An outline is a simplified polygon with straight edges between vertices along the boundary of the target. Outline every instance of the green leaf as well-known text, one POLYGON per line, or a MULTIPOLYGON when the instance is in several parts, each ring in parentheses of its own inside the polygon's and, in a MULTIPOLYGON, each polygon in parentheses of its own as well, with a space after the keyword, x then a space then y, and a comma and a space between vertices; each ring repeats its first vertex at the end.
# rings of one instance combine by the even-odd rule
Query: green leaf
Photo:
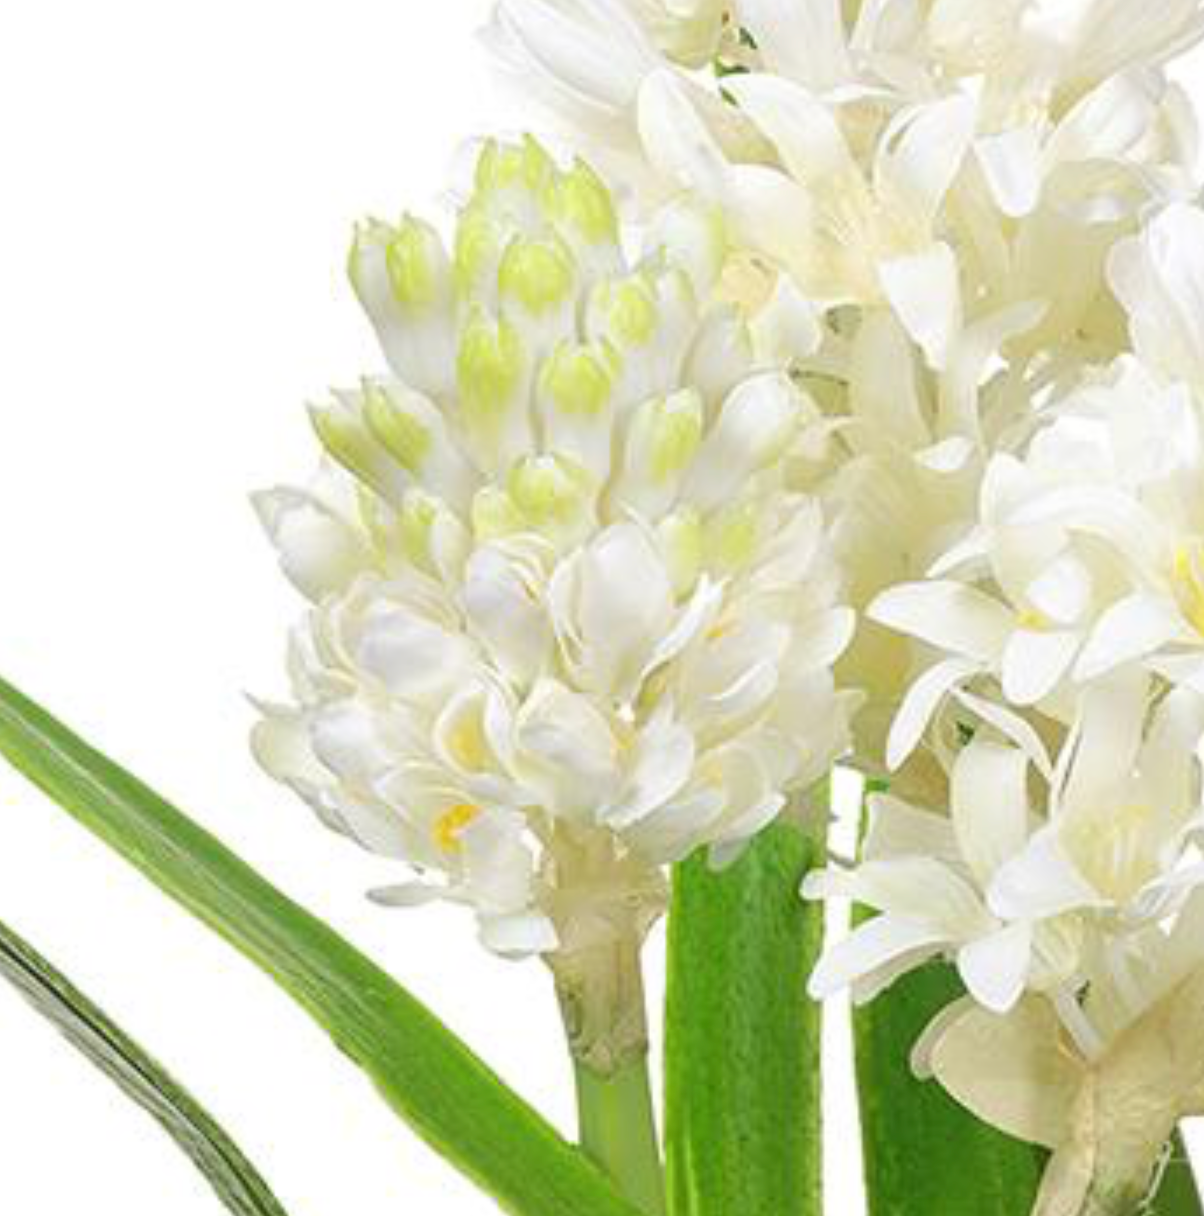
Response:
POLYGON ((1190 1159, 1180 1134, 1176 1133, 1171 1145, 1170 1154, 1155 1197, 1148 1209, 1146 1216, 1199 1216, 1204 1209, 1190 1159))
POLYGON ((394 980, 330 928, 289 899, 197 825, 120 767, 98 753, 9 685, 0 680, 0 752, 69 813, 276 980, 370 1076, 391 1106, 432 1146, 508 1210, 521 1216, 636 1216, 636 1209, 620 1197, 601 1173, 394 980))
POLYGON ((671 1216, 821 1216, 820 1009, 806 997, 805 983, 822 944, 822 908, 799 899, 801 877, 823 852, 819 842, 792 825, 779 824, 762 833, 732 867, 713 873, 704 856, 696 856, 675 869, 670 919, 666 1028, 666 1149, 671 1216))
POLYGON ((152 1116, 191 1159, 229 1210, 239 1216, 287 1216, 259 1173, 208 1112, 172 1076, 15 932, 0 922, 0 975, 10 981, 74 1046, 152 1116))
POLYGON ((868 1216, 1029 1216, 1048 1154, 989 1127, 952 1100, 936 1082, 919 1082, 910 1071, 910 1054, 917 1037, 938 1012, 964 993, 951 966, 931 964, 899 979, 890 988, 853 1014, 868 1216))

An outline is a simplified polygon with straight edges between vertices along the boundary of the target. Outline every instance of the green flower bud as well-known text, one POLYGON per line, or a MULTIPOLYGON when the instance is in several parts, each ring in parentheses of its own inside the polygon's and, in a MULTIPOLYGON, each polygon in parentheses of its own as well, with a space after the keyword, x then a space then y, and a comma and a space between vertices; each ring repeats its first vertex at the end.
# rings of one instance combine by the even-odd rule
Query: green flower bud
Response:
POLYGON ((603 330, 620 349, 646 345, 652 338, 658 326, 658 304, 651 284, 640 274, 629 278, 600 284, 596 290, 593 304, 601 321, 603 330))
POLYGON ((527 366, 527 357, 523 342, 516 328, 504 319, 494 319, 478 308, 463 330, 457 357, 457 379, 461 403, 466 419, 475 427, 495 427, 514 404, 523 382, 527 366))
POLYGON ((589 165, 578 158, 569 172, 557 174, 551 183, 544 200, 545 212, 551 220, 588 245, 598 245, 617 241, 619 233, 617 213, 611 193, 589 165))
POLYGON ((703 405, 697 393, 692 390, 682 390, 664 401, 654 403, 650 412, 646 437, 648 444, 648 471, 654 482, 660 483, 680 475, 691 463, 699 447, 703 429, 703 405))
POLYGON ((335 393, 335 403, 310 406, 309 413, 314 430, 328 454, 355 477, 384 498, 395 502, 403 487, 400 472, 369 431, 364 418, 362 403, 355 394, 335 393))
POLYGON ((407 471, 416 476, 420 474, 424 461, 429 454, 434 440, 431 430, 414 409, 406 409, 404 392, 393 393, 388 387, 365 380, 363 391, 365 421, 371 434, 407 471))
POLYGON ((502 231, 496 220, 482 206, 470 205, 460 213, 455 236, 454 271, 455 281, 462 294, 468 295, 489 279, 496 271, 502 248, 502 231))
POLYGON ((510 498, 529 523, 537 529, 565 527, 582 520, 592 493, 591 479, 583 468, 564 457, 555 455, 525 457, 511 471, 507 486, 510 498))
POLYGON ((467 555, 469 544, 465 527, 442 500, 416 487, 406 490, 398 516, 398 531, 401 550, 409 562, 418 568, 442 577, 461 566, 467 555))
POLYGON ((686 507, 679 510, 664 518, 657 527, 675 593, 679 597, 685 597, 693 591, 701 571, 704 553, 703 530, 699 515, 694 509, 686 507))
POLYGON ((522 531, 527 526, 523 515, 508 493, 494 486, 485 486, 475 496, 472 503, 471 516, 474 537, 480 543, 522 531))
POLYGON ((543 396, 560 414, 583 419, 598 418, 609 405, 618 369, 618 358, 613 350, 581 345, 565 341, 558 345, 544 363, 540 377, 540 389, 543 396))
POLYGON ((682 390, 667 399, 653 399, 646 402, 637 410, 630 424, 623 471, 619 484, 619 492, 650 518, 655 518, 673 506, 684 474, 693 460, 700 446, 704 423, 703 402, 694 390, 682 390))
POLYGON ((556 172, 553 160, 536 140, 528 134, 519 145, 507 145, 494 140, 488 141, 477 161, 475 177, 475 194, 477 198, 487 199, 500 193, 517 189, 529 192, 536 197, 543 193, 556 172))
POLYGON ((391 288, 398 303, 407 309, 419 309, 432 307, 445 297, 448 277, 448 259, 439 234, 430 224, 407 215, 390 240, 386 253, 386 264, 391 288))
POLYGON ((531 239, 518 237, 511 241, 501 259, 498 274, 499 291, 503 299, 514 299, 530 314, 543 314, 560 306, 571 296, 575 283, 575 266, 571 255, 564 243, 554 239, 531 239))

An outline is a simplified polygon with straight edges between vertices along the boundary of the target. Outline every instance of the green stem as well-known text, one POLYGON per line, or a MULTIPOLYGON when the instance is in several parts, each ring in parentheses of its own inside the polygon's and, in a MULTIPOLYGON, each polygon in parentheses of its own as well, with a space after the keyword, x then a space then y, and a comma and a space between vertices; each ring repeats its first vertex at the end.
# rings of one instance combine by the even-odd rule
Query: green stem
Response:
POLYGON ((560 951, 546 957, 554 976, 567 1041, 574 1066, 578 1101, 580 1144, 587 1155, 610 1177, 621 1194, 650 1216, 662 1216, 665 1209, 664 1180, 648 1076, 648 1038, 641 960, 642 933, 631 923, 609 937, 574 950, 560 951))
POLYGON ((660 1216, 664 1211, 664 1187, 649 1080, 646 1054, 628 1061, 609 1077, 602 1076, 580 1061, 574 1061, 581 1147, 615 1182, 621 1192, 650 1216, 660 1216))

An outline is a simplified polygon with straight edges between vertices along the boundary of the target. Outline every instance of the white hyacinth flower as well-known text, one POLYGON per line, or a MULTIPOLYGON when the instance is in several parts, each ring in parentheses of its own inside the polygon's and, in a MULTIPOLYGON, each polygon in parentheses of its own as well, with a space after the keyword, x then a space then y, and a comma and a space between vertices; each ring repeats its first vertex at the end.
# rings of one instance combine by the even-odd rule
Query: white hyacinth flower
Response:
POLYGON ((853 633, 818 502, 785 487, 781 457, 815 409, 786 374, 757 362, 743 319, 714 294, 725 251, 722 224, 710 209, 684 203, 663 214, 639 260, 624 257, 610 193, 584 164, 562 171, 533 143, 485 148, 449 253, 434 229, 417 220, 361 228, 352 253, 351 278, 379 333, 392 370, 314 410, 314 423, 332 462, 311 490, 271 490, 257 500, 286 572, 313 604, 289 647, 293 703, 266 707, 254 743, 263 766, 307 800, 327 824, 419 871, 416 880, 377 893, 389 904, 448 898, 473 908, 484 944, 504 955, 542 954, 568 971, 582 955, 638 940, 664 904, 663 866, 705 845, 722 862, 822 775, 845 746, 852 694, 837 692, 830 669, 853 633))
POLYGON ((910 805, 889 795, 875 796, 860 864, 850 869, 837 866, 809 875, 803 890, 812 898, 848 897, 881 912, 828 950, 811 979, 817 997, 851 983, 858 998, 867 999, 905 971, 941 954, 954 960, 970 993, 984 1007, 1001 1014, 1012 1008, 1027 989, 1061 1001, 1080 990, 1100 942, 1138 933, 1178 911, 1189 892, 1204 879, 1193 845, 1201 827, 1199 747, 1204 735, 1204 699, 1189 691, 1174 692, 1151 709, 1149 683, 1132 669, 1088 691, 1056 767, 1042 777, 1027 753, 984 722, 950 761, 948 815, 910 805))
POLYGON ((1204 896, 1195 894, 1172 926, 1104 942, 1092 961, 1089 985, 1073 1004, 1072 1020, 1081 1028, 1076 1038, 1053 1004, 1028 996, 1003 1015, 963 1001, 940 1013, 916 1045, 912 1064, 919 1078, 934 1077, 955 1098, 981 1118, 1015 1137, 1053 1150, 1032 1216, 1108 1216, 1142 1210, 1155 1193, 1172 1134, 1179 1120, 1204 1113, 1204 896))

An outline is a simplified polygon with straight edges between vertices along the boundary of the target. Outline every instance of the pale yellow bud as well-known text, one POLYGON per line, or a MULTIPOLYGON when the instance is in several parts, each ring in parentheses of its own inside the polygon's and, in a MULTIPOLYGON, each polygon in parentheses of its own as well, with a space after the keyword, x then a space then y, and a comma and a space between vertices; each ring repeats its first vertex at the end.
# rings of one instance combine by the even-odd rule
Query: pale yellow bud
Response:
POLYGON ((517 301, 529 314, 542 315, 560 307, 570 298, 575 286, 575 270, 572 255, 563 243, 555 239, 531 239, 519 237, 511 241, 502 256, 498 272, 499 293, 504 300, 517 301))
POLYGON ((356 394, 336 393, 334 403, 310 406, 309 413, 316 434, 330 456, 364 484, 386 499, 396 501, 404 486, 403 475, 369 431, 363 416, 362 403, 356 394))
POLYGON ((387 246, 386 264, 393 295, 403 309, 412 310, 430 308, 442 303, 447 298, 450 276, 448 257, 439 235, 429 223, 406 215, 387 246))

